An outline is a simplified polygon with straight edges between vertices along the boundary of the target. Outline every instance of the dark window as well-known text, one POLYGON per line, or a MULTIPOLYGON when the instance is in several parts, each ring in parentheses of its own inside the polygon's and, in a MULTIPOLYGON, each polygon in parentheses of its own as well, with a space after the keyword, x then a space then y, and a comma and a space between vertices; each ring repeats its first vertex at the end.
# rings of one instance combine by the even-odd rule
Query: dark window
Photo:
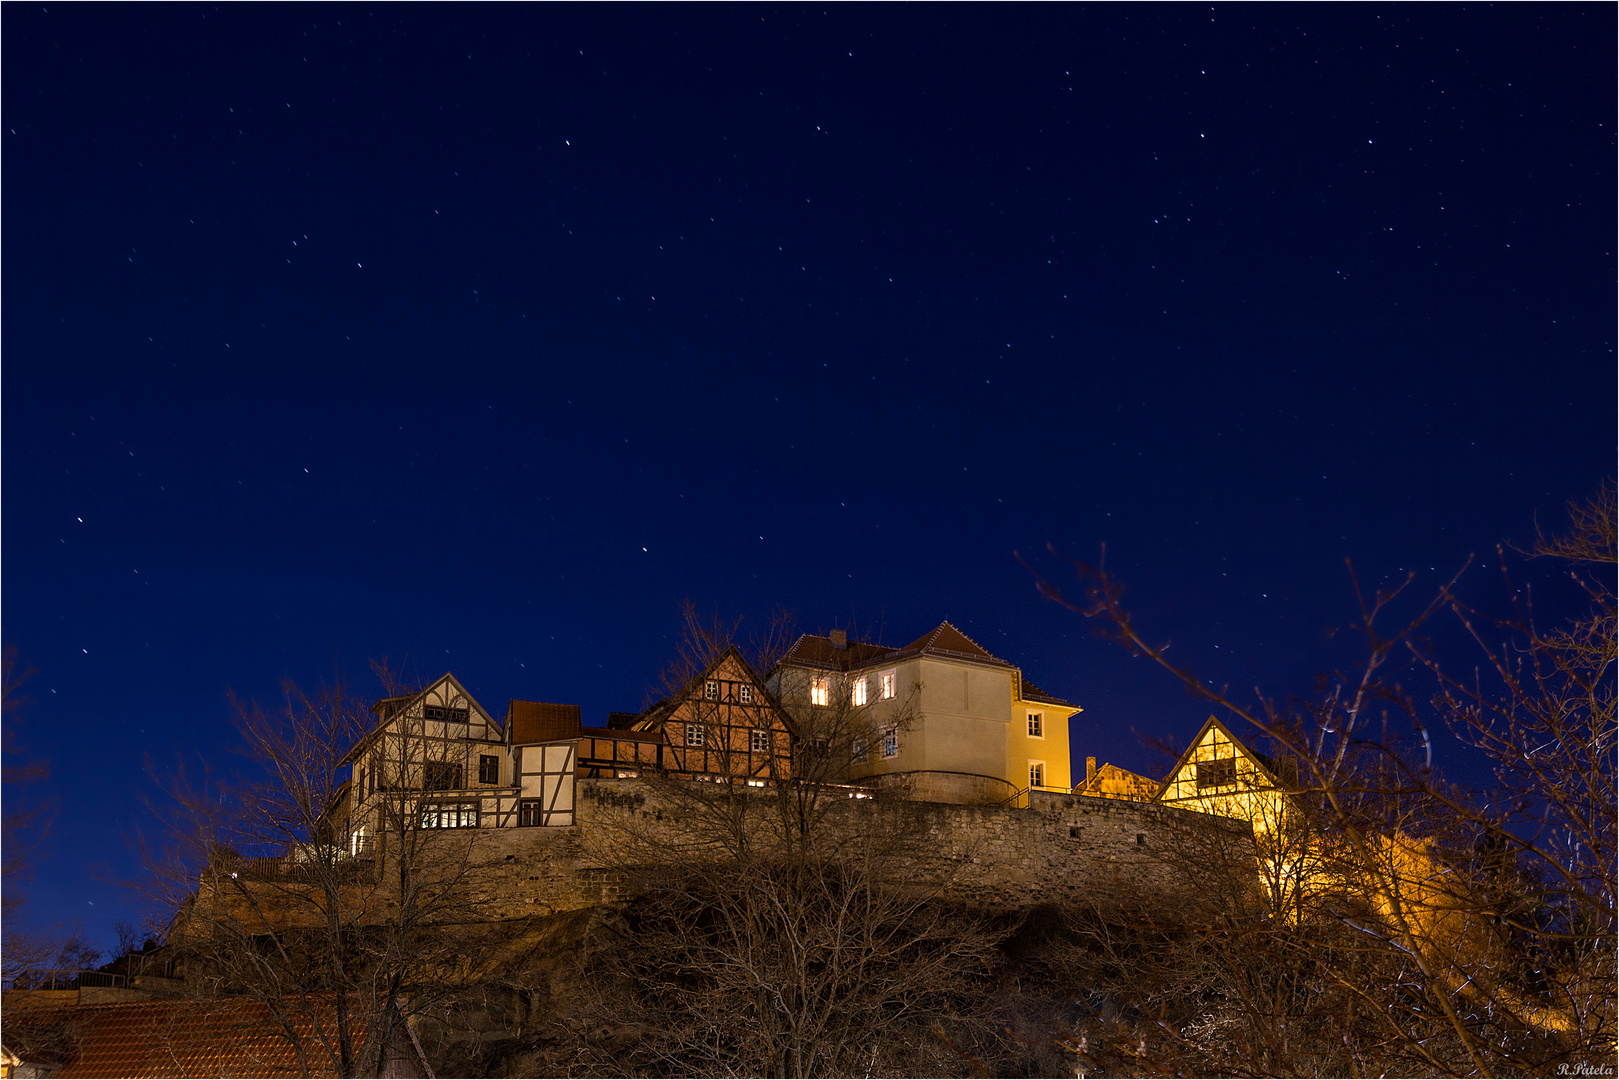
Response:
POLYGON ((1196 765, 1196 788, 1228 786, 1236 784, 1236 762, 1234 757, 1220 760, 1200 762, 1196 765))
POLYGON ((542 804, 540 800, 530 799, 519 801, 518 827, 535 827, 541 825, 542 815, 542 804))
POLYGON ((499 780, 499 757, 492 755, 479 755, 479 782, 483 784, 497 784, 499 780))
POLYGON ((463 768, 459 763, 447 762, 427 762, 424 767, 424 790, 451 790, 463 788, 463 768))
POLYGON ((475 801, 469 802, 453 802, 424 804, 423 809, 422 828, 427 829, 477 828, 479 823, 479 804, 475 801))
POLYGON ((366 783, 367 779, 367 770, 363 765, 358 768, 358 774, 356 782, 356 787, 358 799, 364 799, 367 795, 366 783))
POLYGON ((466 724, 469 720, 469 709, 430 705, 424 705, 424 716, 425 720, 451 723, 466 724))

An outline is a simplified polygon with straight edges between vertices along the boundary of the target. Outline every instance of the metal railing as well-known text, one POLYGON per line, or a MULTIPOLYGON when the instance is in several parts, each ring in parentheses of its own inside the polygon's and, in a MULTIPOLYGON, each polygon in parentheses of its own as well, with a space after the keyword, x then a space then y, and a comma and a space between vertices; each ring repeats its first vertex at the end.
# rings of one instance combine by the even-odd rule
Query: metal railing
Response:
POLYGON ((3 988, 9 990, 77 990, 88 987, 107 988, 123 988, 129 985, 128 975, 95 971, 29 970, 21 972, 3 981, 3 988))
POLYGON ((1046 792, 1058 795, 1070 795, 1075 793, 1071 788, 1046 786, 1029 787, 1021 789, 1000 803, 999 806, 1010 808, 1029 808, 1031 792, 1046 792))

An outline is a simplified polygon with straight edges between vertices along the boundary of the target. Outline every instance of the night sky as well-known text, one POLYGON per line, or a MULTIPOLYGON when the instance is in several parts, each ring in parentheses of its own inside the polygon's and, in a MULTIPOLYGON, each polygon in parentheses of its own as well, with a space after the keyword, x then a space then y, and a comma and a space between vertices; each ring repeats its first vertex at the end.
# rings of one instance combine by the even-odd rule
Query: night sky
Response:
POLYGON ((1089 559, 1104 541, 1144 628, 1210 677, 1286 695, 1335 661, 1326 631, 1355 614, 1344 557, 1371 583, 1416 571, 1425 590, 1504 537, 1522 542, 1615 469, 1614 5, 793 7, 41 6, 17 2, 3 9, 3 633, 35 674, 15 732, 53 776, 6 799, 56 799, 59 811, 24 914, 108 941, 112 919, 132 917, 130 831, 143 821, 143 755, 233 764, 227 690, 273 704, 282 678, 376 688, 366 659, 386 655, 428 679, 450 669, 498 716, 510 697, 581 703, 587 725, 644 704, 677 635, 680 600, 757 625, 780 605, 808 632, 839 627, 901 645, 947 618, 1044 688, 1081 705, 1072 752, 1162 775, 1143 739, 1190 737, 1209 709, 1039 595, 1014 549, 1061 575, 1045 544, 1089 559))

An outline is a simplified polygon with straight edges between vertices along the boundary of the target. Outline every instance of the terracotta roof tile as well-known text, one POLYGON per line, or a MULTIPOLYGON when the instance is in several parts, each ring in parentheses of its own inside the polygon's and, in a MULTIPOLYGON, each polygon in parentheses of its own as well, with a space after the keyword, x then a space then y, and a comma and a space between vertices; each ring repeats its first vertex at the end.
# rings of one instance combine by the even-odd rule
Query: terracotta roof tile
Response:
MULTIPOLYGON (((65 1078, 228 1077, 337 1076, 335 1050, 328 1052, 321 1039, 335 1037, 335 999, 328 994, 287 1021, 306 1047, 307 1074, 299 1062, 291 1040, 266 1003, 246 999, 170 1000, 8 1010, 0 1036, 8 1052, 51 1069, 49 1076, 65 1078)), ((367 1017, 361 1009, 352 1034, 357 1044, 363 1044, 367 1017)))
POLYGON ((523 701, 514 699, 509 704, 508 721, 513 745, 555 741, 579 737, 581 729, 581 707, 576 705, 523 701))

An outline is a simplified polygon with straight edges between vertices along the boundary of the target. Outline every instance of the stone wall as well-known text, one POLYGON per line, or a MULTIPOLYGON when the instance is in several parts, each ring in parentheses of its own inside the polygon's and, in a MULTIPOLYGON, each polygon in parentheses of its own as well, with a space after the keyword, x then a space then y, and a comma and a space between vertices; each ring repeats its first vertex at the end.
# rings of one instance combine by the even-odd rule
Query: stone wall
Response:
MULTIPOLYGON (((828 825, 851 833, 863 827, 903 838, 887 848, 914 881, 947 880, 946 894, 960 902, 1002 910, 1047 903, 1083 903, 1107 906, 1173 902, 1189 888, 1185 867, 1189 836, 1244 844, 1248 835, 1244 824, 1158 805, 1034 791, 1030 808, 970 806, 889 799, 847 799, 834 807, 828 825)), ((628 876, 610 867, 611 832, 630 828, 655 842, 661 829, 673 842, 680 832, 653 787, 638 780, 580 781, 574 827, 492 830, 479 836, 479 868, 469 876, 474 898, 493 917, 516 918, 550 914, 629 898, 628 876)))
MULTIPOLYGON (((1173 903, 1188 893, 1187 837, 1213 837, 1224 843, 1249 843, 1245 824, 1159 805, 1035 791, 1028 808, 947 804, 879 797, 838 799, 826 822, 847 836, 866 834, 884 838, 883 856, 903 880, 945 885, 945 895, 965 904, 1003 910, 1049 903, 1099 904, 1105 907, 1173 903)), ((513 920, 547 916, 629 899, 633 888, 618 838, 627 837, 665 853, 693 835, 681 820, 683 812, 644 780, 579 780, 572 827, 479 828, 467 849, 466 896, 480 919, 513 920)), ((286 906, 297 890, 266 882, 259 902, 266 908, 286 906)), ((391 907, 386 896, 372 895, 366 905, 383 914, 391 907)), ((761 790, 749 794, 763 811, 772 795, 761 790)), ((306 921, 286 912, 287 927, 306 921)))

